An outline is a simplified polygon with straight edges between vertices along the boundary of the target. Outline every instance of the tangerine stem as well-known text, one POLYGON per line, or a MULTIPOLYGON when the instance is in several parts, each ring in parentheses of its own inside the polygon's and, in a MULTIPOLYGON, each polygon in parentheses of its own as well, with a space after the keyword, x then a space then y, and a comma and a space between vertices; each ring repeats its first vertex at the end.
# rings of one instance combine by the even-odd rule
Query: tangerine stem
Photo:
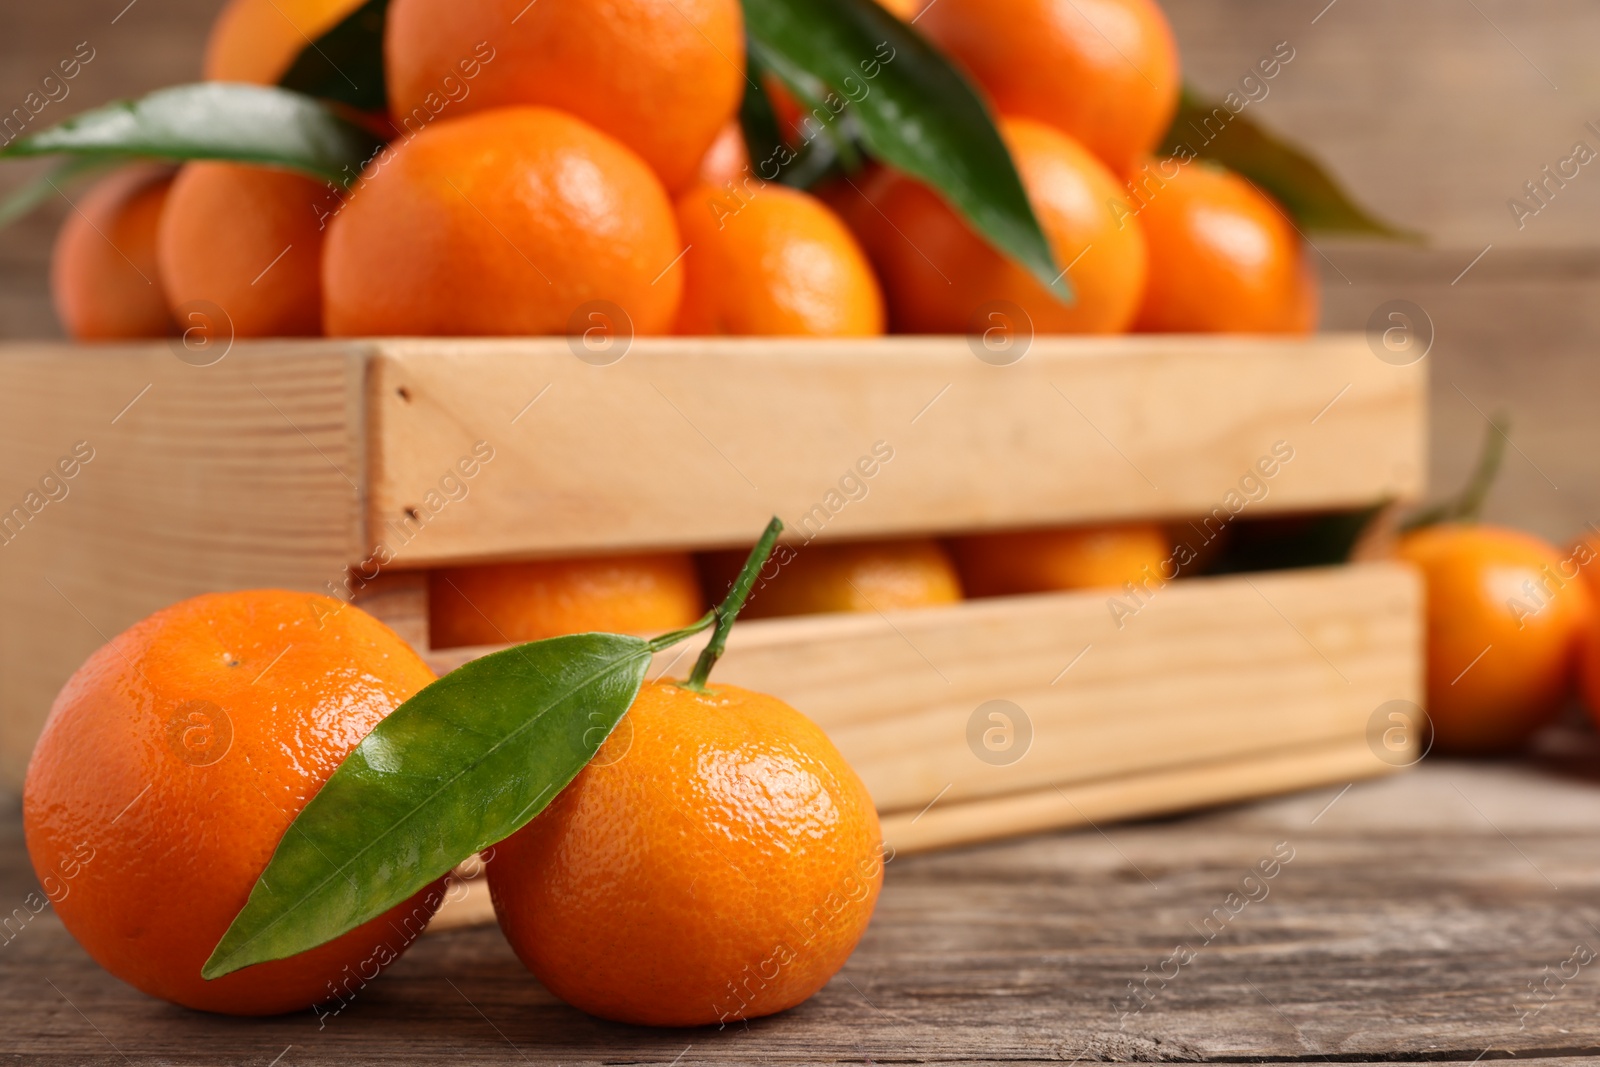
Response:
POLYGON ((748 557, 724 600, 713 609, 716 624, 710 641, 700 655, 688 680, 678 684, 693 691, 703 692, 709 674, 723 652, 728 634, 739 612, 745 603, 759 573, 769 557, 783 528, 782 520, 774 516, 748 557))

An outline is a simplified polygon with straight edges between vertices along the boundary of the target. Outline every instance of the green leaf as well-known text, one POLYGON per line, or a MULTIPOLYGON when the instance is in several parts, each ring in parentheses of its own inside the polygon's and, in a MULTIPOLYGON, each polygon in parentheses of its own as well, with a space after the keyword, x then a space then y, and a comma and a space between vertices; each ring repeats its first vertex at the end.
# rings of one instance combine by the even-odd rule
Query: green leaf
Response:
POLYGON ((383 720, 344 761, 288 828, 248 899, 201 970, 203 978, 215 978, 256 963, 288 957, 331 940, 407 899, 469 856, 509 836, 541 811, 590 759, 635 699, 654 648, 679 634, 651 641, 613 634, 581 634, 524 644, 475 660, 426 687, 383 720))
POLYGON ((821 81, 856 119, 864 146, 872 155, 931 185, 998 250, 1022 264, 1063 299, 1070 299, 1070 287, 1054 260, 1010 156, 986 107, 964 77, 920 35, 872 0, 744 0, 746 24, 754 55, 797 92, 807 96, 808 82, 821 81))
POLYGON ((766 69, 753 46, 748 52, 746 87, 740 110, 740 122, 753 172, 772 181, 772 171, 777 170, 777 182, 796 188, 809 189, 827 177, 842 172, 835 137, 846 136, 845 132, 830 124, 827 128, 827 136, 813 137, 797 149, 789 148, 780 132, 779 121, 762 80, 766 69))
POLYGON ((0 158, 64 154, 83 156, 143 157, 173 160, 212 159, 281 166, 347 187, 383 143, 374 135, 335 114, 327 105, 304 95, 273 87, 213 82, 177 86, 159 90, 137 101, 120 101, 85 112, 56 126, 16 140, 0 152, 0 158))
POLYGON ((124 160, 118 157, 79 157, 62 161, 42 175, 13 192, 0 203, 0 229, 27 214, 51 196, 63 194, 66 187, 79 181, 122 164, 124 160))
POLYGON ((1221 104, 1205 101, 1185 86, 1173 123, 1166 136, 1163 153, 1181 157, 1192 154, 1211 159, 1242 175, 1278 200, 1303 230, 1367 235, 1414 242, 1424 240, 1418 232, 1398 228, 1372 215, 1356 203, 1316 159, 1221 104))
POLYGON ((334 100, 362 110, 382 111, 387 105, 383 51, 383 36, 389 0, 369 0, 303 49, 278 83, 281 87, 323 99, 334 100))

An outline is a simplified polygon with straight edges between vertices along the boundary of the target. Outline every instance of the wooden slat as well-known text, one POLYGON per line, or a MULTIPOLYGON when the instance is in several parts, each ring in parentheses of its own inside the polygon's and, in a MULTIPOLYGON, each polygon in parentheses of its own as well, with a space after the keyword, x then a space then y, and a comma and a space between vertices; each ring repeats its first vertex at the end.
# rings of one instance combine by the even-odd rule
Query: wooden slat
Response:
MULTIPOLYGON (((1055 788, 1079 788, 1087 818, 1116 819, 1258 795, 1388 769, 1367 749, 1367 727, 1377 707, 1391 700, 1421 701, 1421 585, 1410 568, 1389 562, 1326 569, 1180 581, 1163 588, 1119 629, 1100 591, 975 601, 939 609, 751 621, 735 627, 715 678, 782 697, 822 726, 865 780, 880 810, 907 834, 907 848, 970 840, 978 824, 987 838, 1074 821, 1055 788), (1016 762, 995 766, 977 757, 968 729, 978 706, 996 699, 1012 701, 1031 725, 1032 744, 1016 762)), ((681 676, 699 642, 659 654, 652 673, 681 676)), ((488 649, 452 649, 428 654, 436 669, 446 671, 488 649)))
POLYGON ((469 497, 439 509, 405 550, 405 564, 658 546, 702 547, 749 542, 773 513, 798 528, 818 529, 817 505, 834 508, 820 535, 830 538, 1209 513, 1280 440, 1295 452, 1245 514, 1362 505, 1386 496, 1413 497, 1425 482, 1424 364, 1398 368, 1376 359, 1361 336, 1336 334, 1302 341, 1147 337, 1037 339, 1023 361, 1003 368, 979 362, 963 338, 894 338, 857 342, 639 339, 621 361, 601 368, 576 359, 565 340, 383 342, 371 376, 374 465, 369 525, 379 540, 406 525, 406 508, 425 512, 425 495, 478 440, 491 443, 496 457, 471 484, 469 497), (894 455, 866 484, 866 496, 842 506, 828 495, 878 441, 894 455))
POLYGON ((266 586, 315 590, 339 582, 362 541, 358 500, 364 477, 360 411, 361 349, 348 344, 240 344, 212 367, 186 365, 164 343, 134 346, 8 345, 0 348, 0 509, 10 511, 78 441, 87 441, 95 456, 68 484, 68 496, 43 507, 11 542, 0 544, 0 783, 17 785, 37 731, 57 690, 94 647, 155 609, 200 592, 266 586))

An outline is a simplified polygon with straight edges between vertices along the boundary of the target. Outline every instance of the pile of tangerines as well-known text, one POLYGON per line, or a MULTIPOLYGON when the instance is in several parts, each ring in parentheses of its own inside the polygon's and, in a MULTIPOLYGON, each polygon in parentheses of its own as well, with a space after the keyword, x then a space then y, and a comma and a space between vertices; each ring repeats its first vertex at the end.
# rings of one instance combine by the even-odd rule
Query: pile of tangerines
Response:
MULTIPOLYGON (((287 170, 225 162, 133 166, 100 181, 65 224, 54 253, 53 288, 62 324, 78 340, 155 337, 194 327, 197 307, 234 337, 563 334, 592 329, 598 307, 607 327, 632 334, 862 336, 885 333, 976 333, 989 327, 985 309, 1010 308, 1014 326, 1042 333, 1191 332, 1302 333, 1315 328, 1319 295, 1298 234, 1282 210, 1247 180, 1206 162, 1153 159, 1179 102, 1179 63, 1171 32, 1155 0, 1097 0, 1090 15, 1047 0, 883 0, 963 69, 990 106, 1051 249, 1075 295, 1066 302, 984 240, 927 184, 874 164, 805 191, 771 181, 770 160, 751 161, 736 117, 748 84, 740 0, 536 5, 517 0, 392 0, 383 39, 388 115, 363 117, 390 142, 347 191, 287 170)), ((213 27, 204 67, 209 80, 273 84, 313 40, 358 8, 360 0, 232 0, 213 27)), ((792 144, 810 139, 814 120, 773 77, 758 74, 792 144)))

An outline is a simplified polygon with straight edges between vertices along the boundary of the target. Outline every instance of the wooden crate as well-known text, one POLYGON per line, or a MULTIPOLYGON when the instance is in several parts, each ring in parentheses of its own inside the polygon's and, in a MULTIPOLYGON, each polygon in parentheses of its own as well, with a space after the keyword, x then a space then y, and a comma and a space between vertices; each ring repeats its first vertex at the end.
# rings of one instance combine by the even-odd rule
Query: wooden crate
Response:
MULTIPOLYGON (((747 544, 775 512, 802 538, 839 539, 1149 517, 1252 517, 1415 497, 1425 483, 1424 369, 1382 363, 1358 335, 1300 341, 1139 337, 1036 340, 1024 360, 1004 368, 979 361, 962 338, 901 338, 857 342, 637 340, 622 360, 603 367, 577 358, 566 340, 430 340, 237 344, 216 364, 196 367, 167 344, 86 348, 31 343, 0 348, 0 509, 24 508, 0 544, 0 774, 14 786, 54 691, 96 645, 151 610, 200 591, 267 585, 353 594, 444 669, 484 650, 427 648, 425 568, 443 563, 651 548, 709 548, 747 544), (74 477, 39 482, 77 449, 74 477)), ((737 627, 718 678, 778 693, 822 724, 866 779, 897 848, 919 848, 1029 829, 1166 811, 1389 770, 1367 744, 1368 720, 1388 699, 1421 700, 1420 586, 1403 566, 1377 564, 1178 581, 1149 594, 1136 614, 1114 617, 1105 591, 984 600, 930 610, 753 621, 737 627), (999 699, 1030 742, 998 756, 975 739, 991 721, 979 706, 999 699)))

